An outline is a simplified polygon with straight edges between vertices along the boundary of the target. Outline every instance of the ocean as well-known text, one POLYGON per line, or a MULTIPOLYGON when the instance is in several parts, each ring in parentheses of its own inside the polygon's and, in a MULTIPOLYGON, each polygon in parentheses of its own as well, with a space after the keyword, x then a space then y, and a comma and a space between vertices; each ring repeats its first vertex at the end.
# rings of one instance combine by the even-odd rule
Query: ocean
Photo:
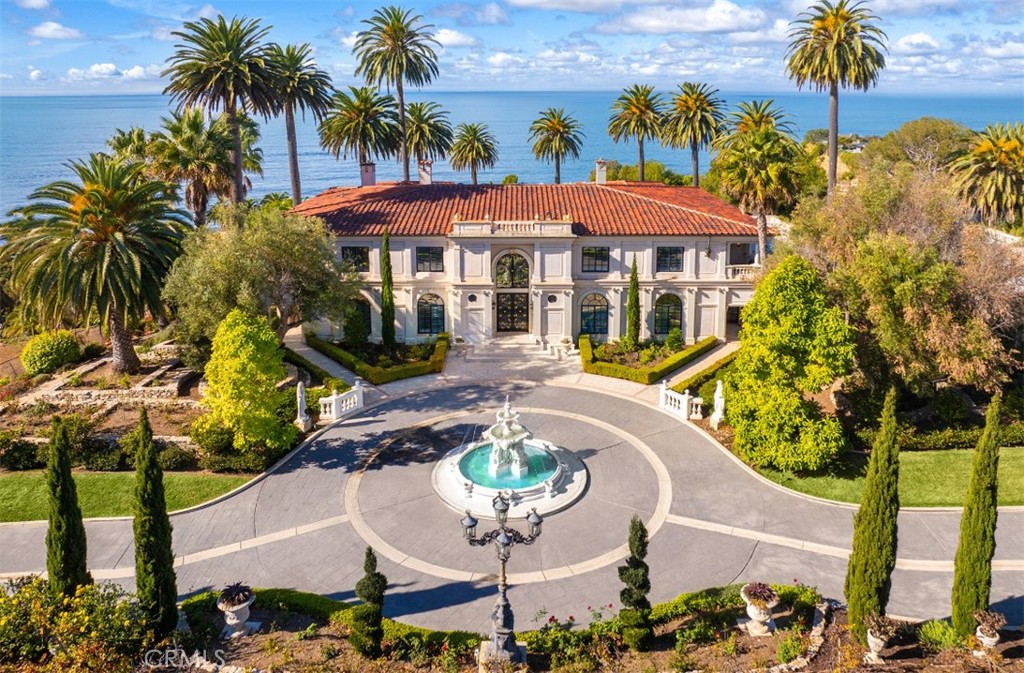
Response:
MULTIPOLYGON (((118 129, 135 125, 154 131, 169 112, 170 100, 157 94, 128 96, 0 97, 0 215, 26 202, 29 194, 43 184, 72 176, 64 164, 73 159, 85 159, 91 152, 106 151, 105 141, 118 129)), ((563 182, 586 180, 598 157, 633 164, 637 159, 636 143, 615 144, 606 132, 610 106, 619 92, 444 92, 427 90, 408 93, 408 100, 433 100, 449 111, 451 123, 480 122, 487 124, 499 143, 499 161, 494 169, 480 172, 480 182, 500 182, 506 174, 516 174, 521 182, 536 183, 553 182, 553 165, 534 159, 528 137, 529 124, 547 107, 563 107, 580 121, 585 138, 579 161, 568 161, 562 168, 563 182)), ((981 99, 975 96, 911 97, 886 96, 871 92, 842 92, 840 96, 840 132, 879 136, 917 117, 930 116, 953 119, 977 130, 989 123, 1019 121, 1024 117, 1024 101, 1019 97, 981 99)), ((358 166, 353 158, 338 160, 320 148, 314 120, 299 118, 297 130, 303 191, 307 197, 333 186, 358 184, 358 166)), ((789 115, 798 138, 811 129, 827 127, 827 95, 793 91, 777 94, 722 94, 730 109, 743 100, 773 98, 789 115)), ((252 197, 274 191, 290 192, 283 118, 261 123, 264 177, 254 176, 252 197)), ((690 172, 689 150, 668 150, 655 143, 646 144, 646 160, 663 162, 671 169, 686 174, 690 172)), ((468 172, 456 173, 444 162, 434 164, 434 181, 470 181, 468 172)), ((402 169, 395 160, 381 160, 377 167, 378 180, 399 180, 402 169)), ((709 157, 702 153, 701 170, 706 170, 709 157)))

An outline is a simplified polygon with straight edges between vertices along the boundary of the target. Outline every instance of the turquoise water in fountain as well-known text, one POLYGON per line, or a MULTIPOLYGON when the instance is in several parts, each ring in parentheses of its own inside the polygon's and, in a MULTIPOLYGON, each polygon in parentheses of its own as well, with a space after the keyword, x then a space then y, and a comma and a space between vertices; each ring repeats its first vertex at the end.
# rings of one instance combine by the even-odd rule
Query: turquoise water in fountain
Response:
POLYGON ((459 461, 459 469, 463 476, 478 485, 496 489, 515 489, 526 488, 541 483, 554 474, 558 466, 556 459, 549 453, 525 443, 524 448, 528 463, 528 473, 522 478, 516 477, 507 471, 503 472, 498 477, 492 477, 488 471, 491 444, 486 444, 472 450, 459 461))

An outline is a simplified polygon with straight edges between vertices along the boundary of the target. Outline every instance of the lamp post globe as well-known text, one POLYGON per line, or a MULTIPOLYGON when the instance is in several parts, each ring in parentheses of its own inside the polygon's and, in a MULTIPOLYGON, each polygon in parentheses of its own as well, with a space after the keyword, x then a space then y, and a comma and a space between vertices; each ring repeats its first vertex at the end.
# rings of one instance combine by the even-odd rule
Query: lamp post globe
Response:
POLYGON ((476 528, 478 524, 477 518, 476 520, 467 509, 466 513, 466 517, 461 520, 461 523, 463 527, 463 532, 464 538, 471 540, 476 538, 476 528))
POLYGON ((536 508, 533 508, 530 514, 526 518, 529 528, 529 535, 535 538, 540 536, 542 528, 543 518, 537 513, 536 508))
POLYGON ((507 523, 510 504, 508 499, 503 494, 499 493, 493 500, 492 503, 496 519, 498 526, 504 528, 507 523))

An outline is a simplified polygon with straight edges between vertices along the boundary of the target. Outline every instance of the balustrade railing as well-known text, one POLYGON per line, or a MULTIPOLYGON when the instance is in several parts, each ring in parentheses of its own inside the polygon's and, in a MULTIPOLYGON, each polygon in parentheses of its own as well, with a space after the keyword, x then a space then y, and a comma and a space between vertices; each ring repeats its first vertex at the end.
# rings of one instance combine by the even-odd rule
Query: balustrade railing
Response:
POLYGON ((666 382, 662 381, 659 392, 659 406, 685 421, 702 419, 702 398, 692 396, 687 389, 684 393, 679 393, 669 388, 666 382))
POLYGON ((331 421, 339 419, 349 412, 362 408, 364 404, 364 390, 361 379, 357 379, 353 387, 349 390, 340 394, 336 391, 330 396, 319 399, 321 421, 331 421))
POLYGON ((751 280, 762 268, 758 265, 732 265, 726 267, 726 277, 730 279, 745 280, 751 280))

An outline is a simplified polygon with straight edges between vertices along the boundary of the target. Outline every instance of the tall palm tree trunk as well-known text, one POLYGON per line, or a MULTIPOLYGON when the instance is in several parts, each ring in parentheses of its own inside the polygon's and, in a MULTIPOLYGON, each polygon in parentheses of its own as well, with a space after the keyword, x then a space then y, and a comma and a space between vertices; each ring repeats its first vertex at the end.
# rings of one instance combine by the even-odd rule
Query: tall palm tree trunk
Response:
POLYGON ((560 184, 560 157, 556 154, 554 158, 555 168, 555 184, 560 184))
POLYGON ((225 111, 233 142, 231 155, 233 174, 232 185, 230 197, 232 202, 237 204, 242 201, 244 193, 244 187, 242 165, 243 158, 241 132, 237 116, 236 103, 234 99, 227 99, 225 103, 225 111))
POLYGON ((112 370, 117 373, 137 373, 141 367, 141 363, 133 347, 131 335, 124 324, 124 319, 122 315, 116 314, 110 318, 109 327, 112 350, 112 370))
POLYGON ((756 212, 757 229, 758 239, 759 263, 762 267, 766 264, 767 250, 767 216, 764 208, 759 207, 756 212))
POLYGON ((692 187, 699 187, 699 153, 697 141, 692 141, 691 146, 692 181, 692 187))
POLYGON ((642 136, 638 138, 639 155, 638 170, 638 178, 640 182, 645 182, 645 168, 644 145, 642 136))
POLYGON ((190 206, 193 213, 193 219, 196 229, 205 228, 207 217, 208 195, 204 193, 195 195, 190 206))
POLYGON ((295 207, 301 202, 301 185, 298 161, 297 156, 297 146, 295 126, 294 103, 288 103, 285 107, 285 119, 292 193, 292 202, 295 207))
POLYGON ((477 169, 476 164, 473 164, 471 168, 471 172, 472 182, 473 186, 478 184, 477 179, 477 169))
POLYGON ((830 84, 829 103, 829 123, 828 146, 828 177, 827 190, 830 198, 833 194, 836 184, 838 152, 838 83, 834 81, 830 84))
POLYGON ((408 151, 408 143, 406 133, 406 119, 402 79, 398 78, 396 85, 396 89, 399 112, 399 122, 401 137, 400 151, 403 168, 403 181, 410 182, 410 165, 408 151))

